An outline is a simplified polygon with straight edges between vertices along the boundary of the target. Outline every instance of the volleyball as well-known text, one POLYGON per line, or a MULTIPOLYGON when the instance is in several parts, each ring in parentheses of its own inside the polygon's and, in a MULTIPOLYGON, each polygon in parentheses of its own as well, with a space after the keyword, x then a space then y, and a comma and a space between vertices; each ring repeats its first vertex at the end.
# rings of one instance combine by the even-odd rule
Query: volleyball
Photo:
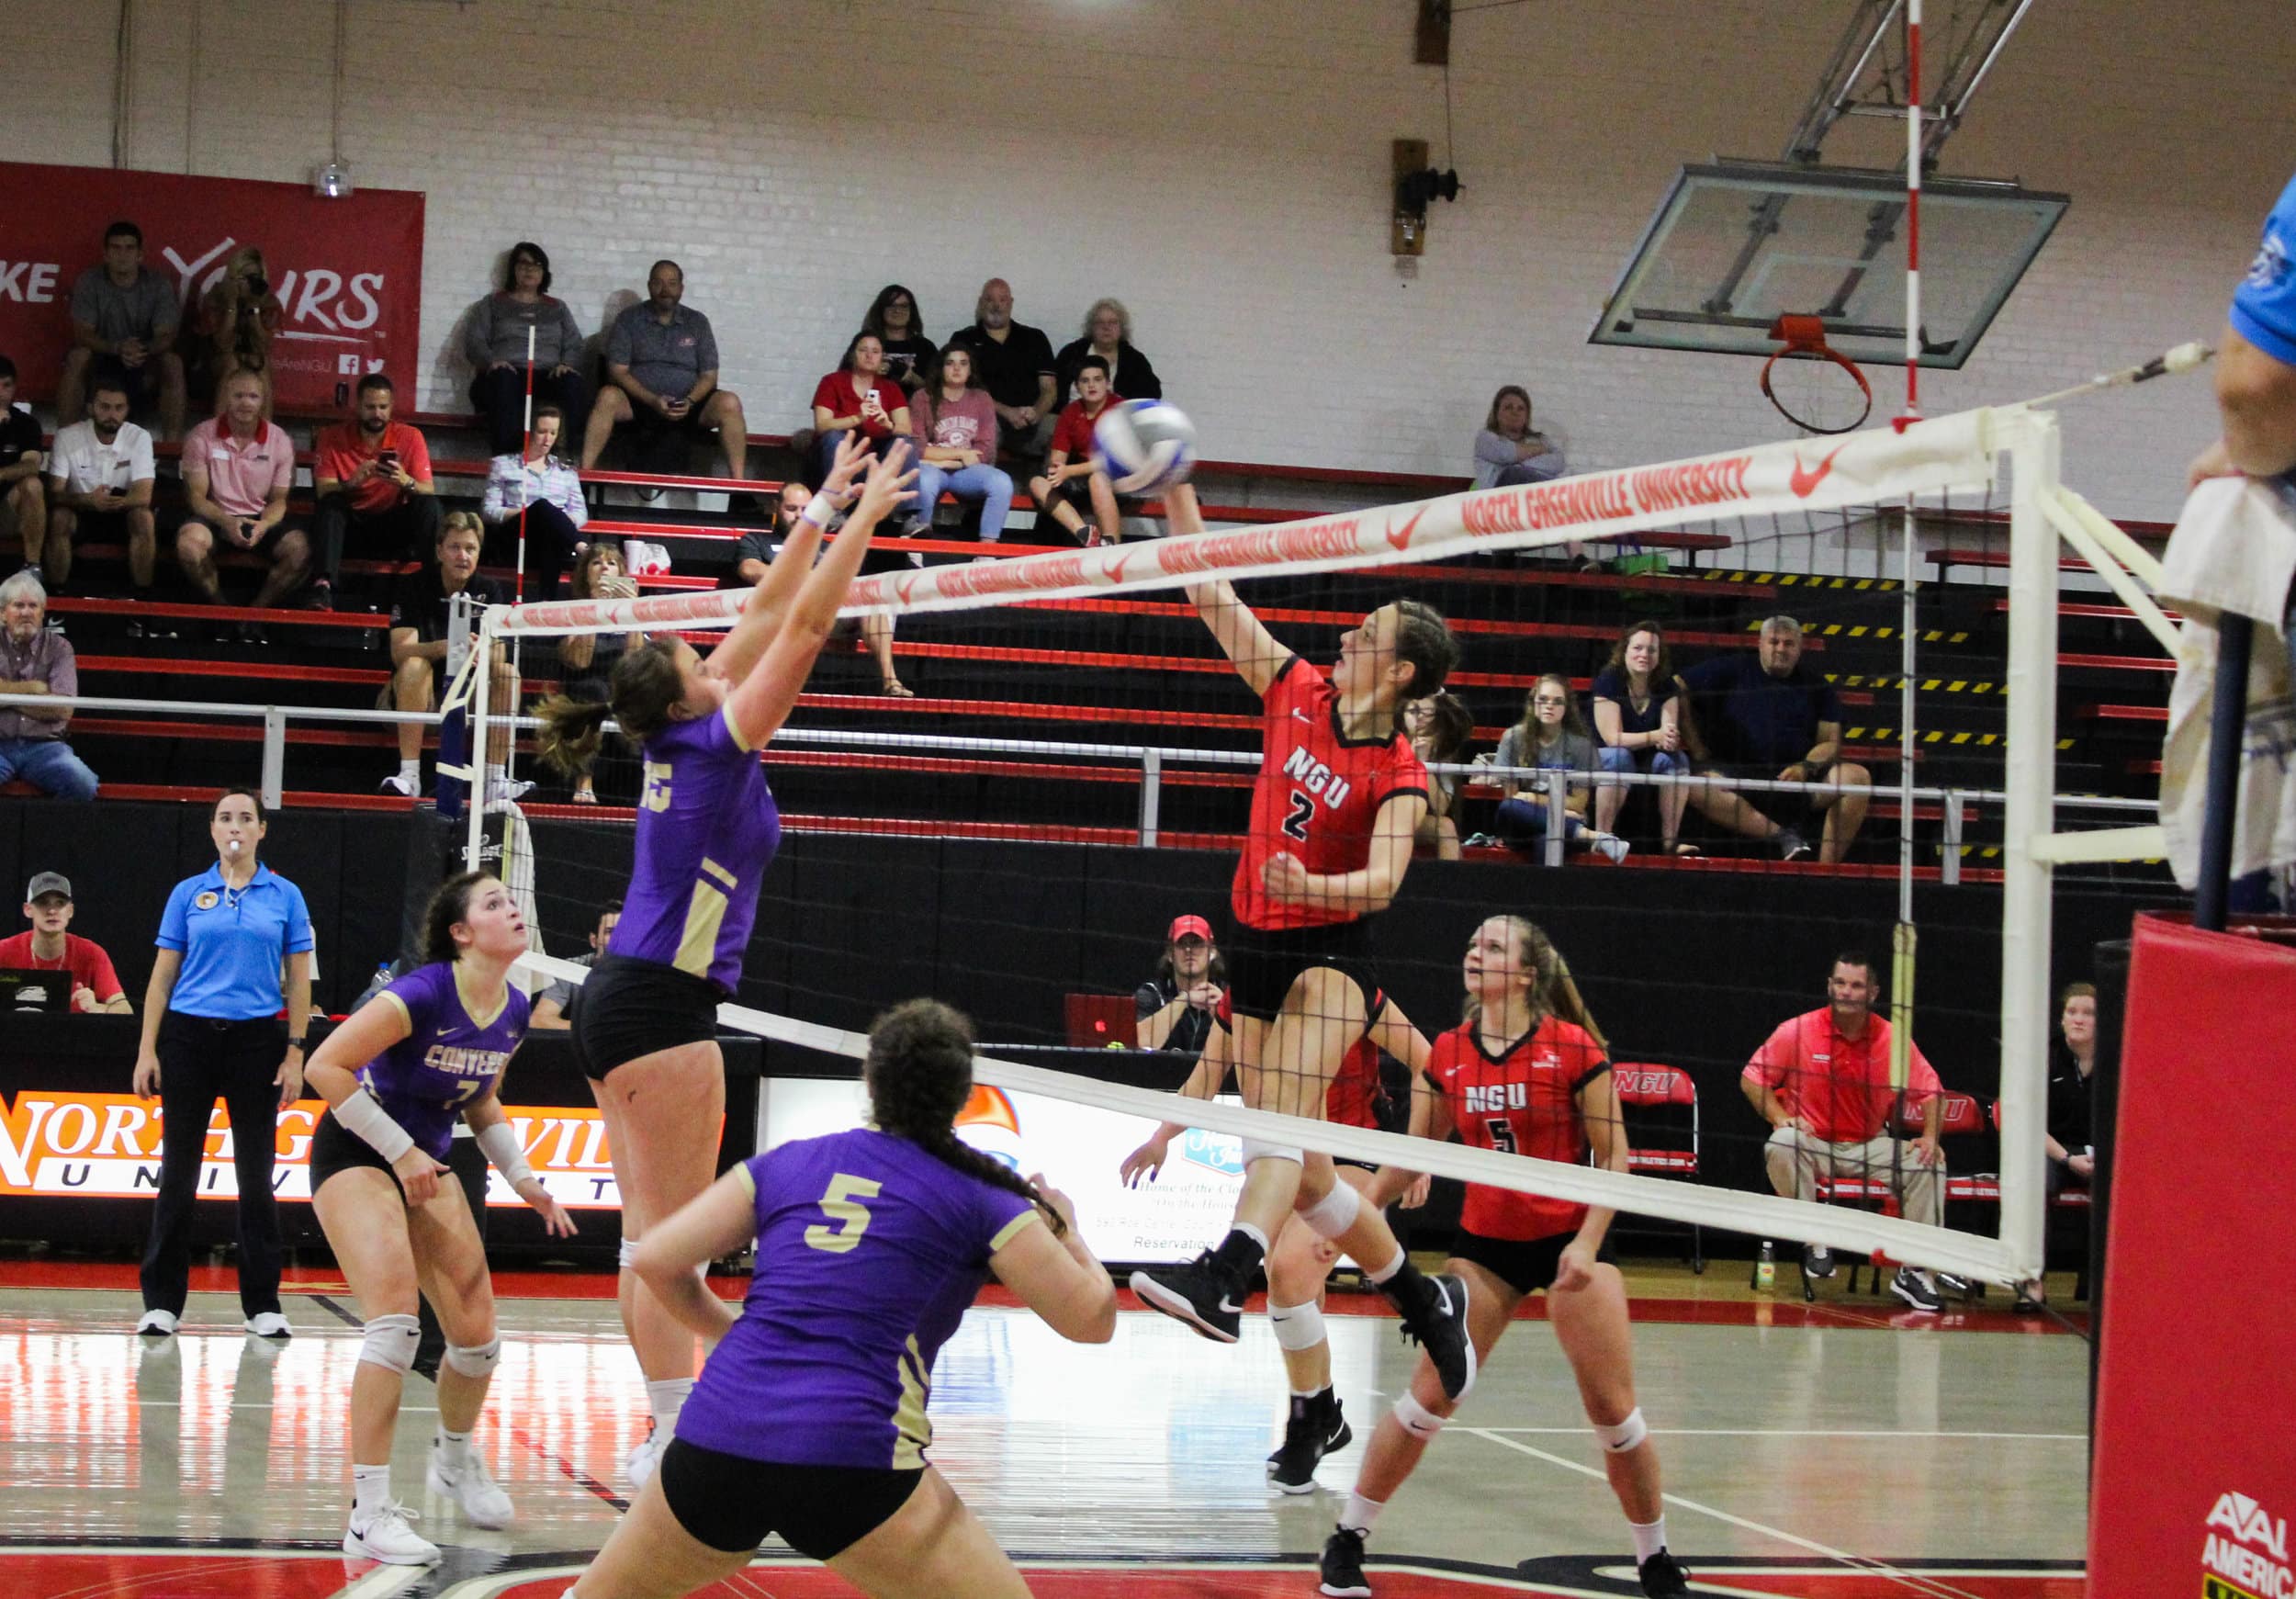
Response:
POLYGON ((1107 476, 1119 494, 1141 494, 1159 490, 1186 480, 1196 461, 1196 434, 1192 422, 1178 408, 1162 400, 1126 400, 1107 410, 1095 423, 1094 467, 1107 476))

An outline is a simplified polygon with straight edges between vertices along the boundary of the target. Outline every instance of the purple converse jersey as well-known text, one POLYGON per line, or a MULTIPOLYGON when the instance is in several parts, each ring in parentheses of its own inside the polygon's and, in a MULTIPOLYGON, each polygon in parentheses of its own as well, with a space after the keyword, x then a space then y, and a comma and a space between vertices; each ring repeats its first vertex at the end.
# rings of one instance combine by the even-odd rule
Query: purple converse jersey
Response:
POLYGON ((741 1167, 754 1189, 758 1234, 755 1275, 739 1321, 710 1357, 676 1427, 679 1439, 750 1459, 781 1463, 897 1469, 920 1468, 931 1435, 926 1409, 933 1361, 983 1283, 990 1255, 1040 1217, 1028 1199, 955 1170, 905 1139, 865 1128, 782 1145, 741 1167))
POLYGON ((743 745, 722 710, 703 719, 672 724, 647 739, 643 747, 643 787, 638 805, 633 873, 621 918, 610 938, 609 953, 663 964, 715 982, 730 995, 737 985, 763 874, 773 858, 781 833, 779 814, 757 754, 743 745))
POLYGON ((462 994, 451 962, 423 965, 391 983, 375 1001, 395 1005, 410 1023, 409 1036, 368 1062, 358 1073, 359 1081, 425 1152, 443 1162, 447 1157, 454 1126, 464 1106, 492 1087, 526 1034, 530 1005, 526 996, 509 986, 501 1008, 483 1019, 472 1014, 462 994))

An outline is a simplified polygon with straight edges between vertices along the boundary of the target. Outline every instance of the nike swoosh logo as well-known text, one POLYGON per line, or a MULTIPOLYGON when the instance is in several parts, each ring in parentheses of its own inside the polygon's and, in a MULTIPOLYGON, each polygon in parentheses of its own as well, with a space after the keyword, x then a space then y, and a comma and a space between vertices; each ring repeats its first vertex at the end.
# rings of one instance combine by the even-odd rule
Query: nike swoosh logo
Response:
POLYGON ((1218 1308, 1224 1313, 1236 1314, 1241 1314, 1245 1307, 1235 1303, 1223 1295, 1218 1308))
POLYGON ((1415 528, 1425 513, 1424 506, 1399 531, 1390 527, 1384 536, 1390 546, 1400 551, 1407 547, 1415 528))
POLYGON ((1795 498, 1807 498, 1830 473, 1837 456, 1847 447, 1846 444, 1825 456, 1814 470, 1804 466, 1797 452, 1795 456, 1795 468, 1790 478, 1789 486, 1795 498))
POLYGON ((1302 711, 1295 708, 1291 714, 1294 718, 1307 725, 1313 726, 1313 718, 1302 711))
POLYGON ((897 595, 904 604, 910 602, 912 592, 918 580, 916 576, 902 578, 895 585, 897 595))

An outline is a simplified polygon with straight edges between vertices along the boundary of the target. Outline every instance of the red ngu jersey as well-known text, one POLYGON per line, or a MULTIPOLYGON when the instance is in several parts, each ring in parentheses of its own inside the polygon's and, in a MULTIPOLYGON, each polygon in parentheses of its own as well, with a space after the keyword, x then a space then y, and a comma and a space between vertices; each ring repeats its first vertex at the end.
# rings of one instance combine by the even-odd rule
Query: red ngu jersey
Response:
POLYGON ((1314 875, 1336 875, 1367 866, 1375 821, 1382 805, 1396 794, 1427 794, 1427 775, 1423 763, 1399 731, 1380 738, 1353 740, 1343 738, 1337 715, 1337 696, 1326 674, 1294 654, 1279 668, 1264 698, 1262 767, 1255 784, 1249 828, 1231 894, 1233 913, 1242 925, 1262 930, 1338 925, 1356 918, 1347 906, 1271 900, 1263 887, 1263 869, 1277 853, 1290 852, 1314 875))
MULTIPOLYGON (((1502 1055, 1493 1058, 1482 1046, 1472 1019, 1435 1041, 1428 1072, 1435 1087, 1444 1095, 1459 1138, 1471 1146, 1576 1165, 1585 1164, 1590 1149, 1577 1099, 1580 1089, 1611 1066, 1600 1043, 1576 1025, 1551 1016, 1502 1055)), ((1460 1224, 1469 1232, 1489 1238, 1528 1242, 1576 1230, 1585 1218, 1586 1206, 1470 1182, 1467 1187, 1460 1224)))
MULTIPOLYGON (((1349 1126, 1378 1130, 1377 1103, 1380 1094, 1379 1050, 1369 1035, 1367 1023, 1366 1032, 1349 1050, 1325 1092, 1324 1120, 1349 1126)), ((1224 990, 1215 1012, 1215 1023, 1223 1033, 1232 1036, 1232 1009, 1228 995, 1224 990)), ((1389 1004, 1382 990, 1372 995, 1368 1023, 1376 1023, 1389 1004)))

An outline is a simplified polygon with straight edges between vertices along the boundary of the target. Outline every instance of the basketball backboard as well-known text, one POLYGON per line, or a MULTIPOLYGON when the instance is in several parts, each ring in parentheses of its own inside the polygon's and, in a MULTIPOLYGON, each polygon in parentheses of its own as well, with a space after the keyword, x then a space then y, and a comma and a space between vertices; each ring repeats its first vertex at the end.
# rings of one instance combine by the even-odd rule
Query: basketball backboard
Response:
MULTIPOLYGON (((1906 187, 1902 173, 1744 162, 1684 166, 1646 231, 1591 334, 1591 343, 1763 355, 1776 348, 1769 331, 1781 314, 1818 315, 1834 349, 1860 362, 1901 363, 1905 354, 1906 187)), ((1960 368, 2051 233, 2068 202, 2066 196, 2025 190, 2012 182, 1926 179, 1920 195, 1922 366, 1960 368)))

